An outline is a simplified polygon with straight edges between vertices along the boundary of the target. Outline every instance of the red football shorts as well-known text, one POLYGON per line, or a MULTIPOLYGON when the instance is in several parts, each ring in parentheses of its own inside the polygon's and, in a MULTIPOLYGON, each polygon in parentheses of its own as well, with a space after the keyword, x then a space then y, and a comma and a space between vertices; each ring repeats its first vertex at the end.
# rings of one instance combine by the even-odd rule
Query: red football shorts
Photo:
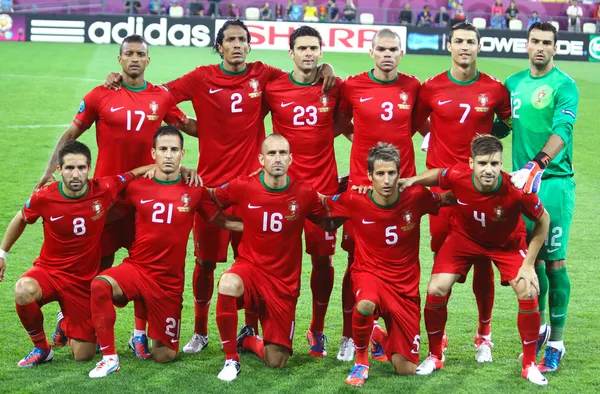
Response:
POLYGON ((135 238, 135 213, 133 212, 128 214, 124 217, 113 222, 105 224, 102 235, 101 242, 101 254, 103 257, 115 254, 120 248, 130 249, 135 238))
MULTIPOLYGON (((241 232, 231 232, 206 221, 200 214, 196 214, 194 220, 193 232, 195 251, 195 255, 198 260, 210 262, 227 262, 228 247, 231 242, 234 253, 234 258, 237 254, 237 248, 241 239, 241 232)), ((226 214, 235 216, 236 211, 235 206, 224 211, 226 214)))
MULTIPOLYGON (((433 253, 438 253, 450 231, 450 221, 457 208, 455 207, 444 207, 439 210, 438 215, 429 215, 431 249, 433 253)), ((438 187, 430 187, 431 192, 440 193, 444 193, 449 192, 438 187)))
POLYGON ((92 323, 90 303, 91 292, 90 287, 90 281, 79 281, 72 277, 59 272, 53 272, 39 265, 37 265, 25 272, 21 277, 26 277, 31 278, 37 281, 42 291, 42 298, 40 306, 56 301, 59 303, 65 320, 65 333, 67 337, 86 342, 96 343, 96 337, 92 323))
POLYGON ((325 232, 324 230, 308 220, 305 219, 304 230, 306 249, 306 253, 312 256, 331 256, 335 254, 337 233, 335 232, 325 232))
POLYGON ((399 354, 416 365, 419 360, 420 334, 420 321, 421 317, 419 297, 406 297, 397 292, 389 283, 368 272, 353 270, 352 275, 353 289, 356 296, 356 303, 366 299, 376 304, 377 310, 385 321, 388 337, 383 345, 387 355, 399 354))
POLYGON ((514 280, 517 276, 527 252, 527 244, 524 236, 515 239, 507 246, 500 248, 492 248, 483 246, 461 234, 456 231, 452 231, 447 238, 439 252, 435 256, 432 274, 439 274, 443 273, 456 274, 460 275, 458 282, 463 283, 471 267, 474 263, 481 264, 487 263, 488 259, 482 259, 482 257, 486 257, 492 260, 497 267, 501 275, 501 283, 506 286, 510 280, 514 280))
MULTIPOLYGON (((117 282, 124 293, 128 301, 139 300, 145 304, 148 316, 148 336, 153 339, 159 341, 172 350, 178 352, 179 346, 181 316, 183 304, 182 294, 164 290, 155 280, 131 263, 123 263, 118 266, 103 271, 102 275, 110 276, 117 282)), ((116 306, 123 308, 126 304, 116 306)))
POLYGON ((348 220, 343 223, 342 239, 341 246, 343 250, 349 253, 354 253, 355 243, 353 233, 353 226, 352 221, 348 220))
POLYGON ((267 343, 277 344, 285 347, 292 351, 292 344, 295 327, 295 315, 297 300, 296 296, 282 294, 283 290, 275 285, 271 277, 251 263, 243 261, 236 261, 226 273, 236 274, 242 279, 244 287, 243 304, 238 306, 244 309, 252 310, 258 313, 263 332, 263 340, 267 343))

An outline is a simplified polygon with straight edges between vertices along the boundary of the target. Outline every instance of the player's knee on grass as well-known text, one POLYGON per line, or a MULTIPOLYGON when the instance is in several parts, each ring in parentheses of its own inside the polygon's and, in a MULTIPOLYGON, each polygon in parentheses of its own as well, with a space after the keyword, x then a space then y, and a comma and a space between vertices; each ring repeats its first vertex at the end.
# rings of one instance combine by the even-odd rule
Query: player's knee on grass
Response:
POLYGON ((267 366, 271 368, 284 368, 290 355, 290 350, 283 346, 275 344, 265 344, 264 349, 264 360, 267 366))
POLYGON ((92 360, 95 356, 96 352, 96 343, 87 342, 74 339, 70 339, 70 345, 73 356, 76 361, 88 361, 92 360))
POLYGON ((15 302, 20 305, 25 305, 30 303, 34 301, 40 301, 42 297, 42 292, 38 282, 34 278, 24 277, 18 280, 15 286, 14 294, 15 296, 15 302))
POLYGON ((219 294, 227 295, 230 296, 239 297, 244 294, 244 287, 242 279, 238 275, 230 273, 224 273, 219 281, 218 290, 219 294))
POLYGON ((159 341, 153 340, 152 345, 152 353, 155 361, 161 363, 169 362, 174 360, 177 355, 177 352, 171 349, 159 341))
POLYGON ((394 367, 396 375, 415 375, 416 371, 417 365, 411 362, 400 354, 396 353, 392 355, 391 362, 394 367))
POLYGON ((458 279, 460 275, 448 274, 436 274, 432 275, 429 283, 427 292, 431 295, 438 296, 443 296, 447 295, 450 291, 453 285, 458 279))
POLYGON ((563 260, 546 261, 546 270, 549 271, 553 271, 561 269, 565 267, 566 267, 566 259, 561 259, 563 260))
POLYGON ((362 300, 358 302, 356 307, 359 312, 363 314, 373 314, 376 308, 376 304, 374 302, 367 300, 362 300))

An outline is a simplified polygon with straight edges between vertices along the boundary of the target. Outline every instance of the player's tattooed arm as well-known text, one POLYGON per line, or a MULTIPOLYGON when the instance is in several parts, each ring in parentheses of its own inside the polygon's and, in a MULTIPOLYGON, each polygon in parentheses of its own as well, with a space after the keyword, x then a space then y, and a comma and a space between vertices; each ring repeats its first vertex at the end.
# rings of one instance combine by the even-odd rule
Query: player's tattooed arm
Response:
POLYGON ((431 169, 413 177, 407 178, 403 178, 398 181, 398 186, 400 191, 402 191, 409 187, 413 185, 434 186, 439 186, 439 177, 443 169, 431 169))
POLYGON ((188 119, 186 123, 182 124, 179 125, 179 129, 186 134, 193 137, 198 137, 197 122, 195 118, 188 117, 188 119))
POLYGON ((58 167, 58 153, 65 143, 70 140, 74 140, 78 139, 85 130, 78 127, 75 123, 71 123, 71 124, 63 133, 56 144, 54 150, 48 163, 44 173, 37 183, 34 190, 36 190, 42 187, 48 183, 51 183, 56 181, 54 174, 58 167))
POLYGON ((0 245, 0 281, 1 283, 4 279, 5 272, 6 268, 6 261, 7 255, 10 250, 14 244, 19 238, 25 229, 27 224, 24 219, 22 212, 23 211, 19 211, 12 220, 7 228, 3 239, 0 245))
POLYGON ((548 231, 550 223, 550 217, 547 211, 545 209, 542 214, 535 222, 527 252, 520 269, 518 275, 515 279, 517 283, 521 280, 524 280, 526 284, 527 296, 531 299, 539 295, 539 284, 537 276, 535 272, 535 261, 540 250, 545 241, 548 231))
POLYGON ((453 206, 457 204, 457 201, 455 196, 453 192, 449 190, 449 192, 440 193, 438 194, 440 198, 440 207, 453 206))

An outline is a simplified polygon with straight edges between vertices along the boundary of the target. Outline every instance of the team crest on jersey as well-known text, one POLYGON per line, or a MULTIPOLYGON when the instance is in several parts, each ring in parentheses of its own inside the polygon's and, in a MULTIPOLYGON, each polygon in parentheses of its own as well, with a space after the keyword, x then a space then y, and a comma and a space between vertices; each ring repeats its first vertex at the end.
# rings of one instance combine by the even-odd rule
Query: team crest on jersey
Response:
POLYGON ((413 220, 413 216, 412 211, 408 210, 402 213, 402 217, 405 222, 405 225, 400 228, 404 231, 408 231, 413 229, 416 225, 416 224, 413 220))
POLYGON ((190 210, 189 203, 190 205, 191 200, 190 196, 186 193, 183 193, 181 196, 181 201, 183 205, 184 206, 177 207, 178 211, 181 212, 189 212, 190 210))
POLYGON ((503 217, 504 213, 504 209, 500 206, 495 206, 493 210, 495 217, 492 218, 493 221, 503 221, 506 219, 503 217))
POLYGON ((99 200, 94 200, 92 203, 92 210, 93 210, 95 214, 90 218, 94 221, 102 217, 102 216, 104 212, 102 204, 103 203, 99 200))
POLYGON ((255 98, 261 96, 262 92, 262 91, 259 90, 260 84, 259 86, 259 81, 255 79, 251 79, 249 82, 250 87, 253 89, 253 92, 249 93, 249 95, 251 98, 255 98))
POLYGON ((550 105, 553 100, 553 96, 554 90, 551 86, 547 85, 543 85, 534 90, 531 97, 531 102, 533 107, 537 109, 542 109, 550 105))
POLYGON ((327 95, 322 95, 320 98, 320 102, 322 106, 319 109, 320 112, 326 112, 330 111, 330 107, 328 107, 329 101, 329 99, 327 95))
POLYGON ((489 107, 487 106, 489 102, 489 99, 487 95, 485 94, 480 94, 478 97, 478 101, 480 105, 481 106, 475 107, 475 110, 478 112, 487 112, 489 111, 489 107))
POLYGON ((402 92, 399 94, 400 100, 403 102, 399 104, 398 105, 399 109, 402 109, 407 110, 411 109, 411 105, 406 102, 409 100, 409 96, 408 93, 404 92, 402 92))
POLYGON ((150 120, 158 120, 159 116, 155 113, 158 111, 159 107, 156 101, 151 101, 149 105, 149 107, 152 112, 152 114, 146 116, 150 120))
POLYGON ((299 206, 296 200, 293 200, 289 202, 288 206, 289 214, 286 218, 288 220, 293 220, 297 219, 299 212, 299 206))

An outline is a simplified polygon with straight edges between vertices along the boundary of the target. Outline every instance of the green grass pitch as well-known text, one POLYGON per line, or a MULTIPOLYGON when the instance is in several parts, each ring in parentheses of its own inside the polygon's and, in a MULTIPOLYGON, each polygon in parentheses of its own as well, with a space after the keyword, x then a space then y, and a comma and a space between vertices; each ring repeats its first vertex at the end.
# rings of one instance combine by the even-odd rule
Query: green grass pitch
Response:
MULTIPOLYGON (((338 362, 335 358, 341 333, 341 281, 346 265, 346 255, 340 248, 334 259, 336 279, 326 323, 329 357, 317 361, 308 356, 304 335, 310 321, 311 297, 309 286, 311 262, 305 255, 303 270, 303 290, 298 305, 294 355, 285 370, 269 370, 253 355, 242 355, 242 372, 235 382, 225 385, 215 377, 224 364, 212 304, 209 348, 199 355, 179 355, 175 361, 167 365, 138 360, 125 347, 133 325, 132 306, 118 311, 116 331, 117 348, 121 353, 122 370, 100 381, 88 379, 87 374, 100 357, 93 362, 74 362, 67 348, 58 348, 53 363, 21 371, 15 363, 31 350, 31 344, 14 311, 13 285, 38 254, 42 240, 42 225, 36 224, 28 228, 9 255, 6 279, 0 286, 0 392, 189 392, 344 392, 354 390, 343 383, 351 364, 338 362)), ((108 72, 119 70, 116 45, 36 44, 38 43, 0 43, 2 62, 0 69, 0 131, 2 151, 0 163, 0 235, 27 199, 46 164, 56 140, 75 115, 84 94, 102 82, 108 72)), ((599 230, 593 193, 598 189, 597 173, 599 138, 596 130, 599 118, 600 67, 592 63, 559 62, 558 66, 576 80, 580 94, 579 118, 575 128, 575 157, 577 197, 568 263, 572 286, 572 293, 566 330, 567 355, 560 371, 552 375, 547 390, 569 392, 598 392, 596 349, 600 348, 599 325, 594 311, 600 300, 594 289, 600 284, 593 246, 599 230)), ((473 337, 477 319, 474 297, 469 284, 456 286, 450 303, 447 329, 450 339, 446 368, 430 377, 399 377, 394 375, 390 364, 372 362, 371 377, 364 389, 369 392, 523 392, 537 389, 520 377, 520 341, 516 326, 517 303, 512 291, 497 285, 493 323, 494 363, 478 366, 474 359, 473 337)), ((219 58, 207 49, 167 47, 156 47, 149 50, 152 60, 146 74, 149 81, 160 83, 176 78, 198 65, 218 62, 219 58)), ((404 56, 400 64, 400 71, 418 76, 422 81, 449 68, 450 57, 404 56)), ((370 69, 373 61, 366 54, 326 54, 324 60, 334 65, 337 75, 344 77, 370 69)), ((528 67, 527 60, 479 59, 479 69, 504 81, 508 75, 528 67)), ((191 282, 193 259, 190 243, 186 269, 187 280, 181 333, 183 346, 193 332, 193 308, 191 282)), ((293 64, 285 52, 252 51, 248 60, 259 60, 289 70, 293 64)), ((432 263, 432 255, 428 248, 427 223, 424 219, 421 248, 422 276, 421 290, 424 295, 432 263)), ((347 171, 350 144, 341 137, 336 142, 336 155, 341 173, 347 171)), ((54 331, 57 303, 44 307, 47 335, 54 331)), ((195 167, 197 158, 197 143, 188 137, 185 165, 195 167)), ((510 170, 510 142, 505 140, 505 170, 510 170)), ((81 139, 95 149, 94 131, 90 130, 81 139)), ((424 169, 425 155, 417 148, 417 162, 420 170, 424 169)), ((426 355, 427 339, 423 329, 421 359, 426 355)), ((181 106, 189 115, 194 114, 191 105, 186 103, 181 106)), ((218 276, 229 264, 221 264, 216 272, 218 276)), ((415 148, 419 146, 421 137, 415 137, 415 148)), ((120 251, 117 260, 126 255, 120 251)))

